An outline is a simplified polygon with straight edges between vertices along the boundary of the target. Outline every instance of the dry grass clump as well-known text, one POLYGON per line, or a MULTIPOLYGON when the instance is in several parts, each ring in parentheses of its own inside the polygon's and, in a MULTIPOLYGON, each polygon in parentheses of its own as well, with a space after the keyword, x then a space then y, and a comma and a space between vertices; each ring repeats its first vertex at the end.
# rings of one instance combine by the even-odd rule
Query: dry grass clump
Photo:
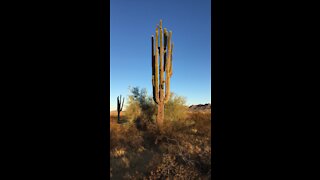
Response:
POLYGON ((110 132, 110 147, 113 148, 125 146, 131 148, 136 148, 143 143, 143 139, 141 135, 140 136, 140 131, 132 124, 120 125, 122 124, 111 123, 110 126, 111 127, 110 132))
POLYGON ((196 179, 200 178, 200 176, 198 172, 191 166, 182 164, 177 161, 176 156, 175 156, 171 154, 166 154, 162 156, 161 163, 158 164, 154 170, 150 172, 149 179, 164 179, 171 178, 178 179, 196 179))

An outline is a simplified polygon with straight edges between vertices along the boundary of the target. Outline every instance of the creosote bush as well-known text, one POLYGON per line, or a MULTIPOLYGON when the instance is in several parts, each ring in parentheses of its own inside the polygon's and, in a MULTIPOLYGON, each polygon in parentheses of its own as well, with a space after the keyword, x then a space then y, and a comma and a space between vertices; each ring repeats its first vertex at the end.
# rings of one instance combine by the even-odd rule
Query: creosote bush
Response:
POLYGON ((140 117, 141 113, 141 108, 139 102, 136 101, 132 98, 134 97, 129 96, 128 105, 126 109, 126 114, 127 114, 126 116, 128 120, 128 121, 133 122, 134 122, 140 117))
POLYGON ((175 93, 171 93, 170 99, 169 100, 165 106, 165 120, 168 121, 176 121, 185 119, 187 116, 187 111, 186 100, 184 97, 176 95, 175 93))

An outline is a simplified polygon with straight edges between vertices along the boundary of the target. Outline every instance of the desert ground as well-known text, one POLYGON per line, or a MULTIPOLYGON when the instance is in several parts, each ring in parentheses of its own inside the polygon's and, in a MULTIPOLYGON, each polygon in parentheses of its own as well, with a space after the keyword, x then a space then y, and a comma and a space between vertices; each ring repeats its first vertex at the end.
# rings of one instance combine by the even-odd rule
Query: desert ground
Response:
POLYGON ((198 109, 193 107, 189 108, 186 118, 182 120, 178 120, 167 122, 165 124, 164 132, 160 134, 156 131, 156 126, 153 122, 141 121, 129 122, 125 111, 121 112, 121 122, 117 123, 117 111, 110 112, 110 178, 113 179, 211 179, 211 109, 198 109))

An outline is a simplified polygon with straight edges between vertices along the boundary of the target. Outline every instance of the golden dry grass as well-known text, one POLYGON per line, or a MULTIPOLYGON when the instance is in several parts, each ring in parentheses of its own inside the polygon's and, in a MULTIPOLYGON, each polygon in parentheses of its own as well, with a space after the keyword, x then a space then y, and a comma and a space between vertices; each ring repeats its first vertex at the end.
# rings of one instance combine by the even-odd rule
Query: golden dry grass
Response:
MULTIPOLYGON (((117 117, 117 111, 110 111, 110 116, 113 117, 117 117)), ((120 116, 125 115, 126 112, 125 111, 121 111, 120 116)))
MULTIPOLYGON (((211 112, 188 112, 188 118, 182 121, 167 122, 165 125, 165 131, 161 135, 157 133, 155 126, 151 123, 147 124, 146 130, 140 130, 136 128, 135 124, 128 123, 122 124, 117 124, 117 112, 112 112, 110 118, 110 179, 162 179, 166 178, 183 179, 210 179, 211 175, 211 112)), ((121 117, 125 118, 125 112, 121 112, 121 117)))

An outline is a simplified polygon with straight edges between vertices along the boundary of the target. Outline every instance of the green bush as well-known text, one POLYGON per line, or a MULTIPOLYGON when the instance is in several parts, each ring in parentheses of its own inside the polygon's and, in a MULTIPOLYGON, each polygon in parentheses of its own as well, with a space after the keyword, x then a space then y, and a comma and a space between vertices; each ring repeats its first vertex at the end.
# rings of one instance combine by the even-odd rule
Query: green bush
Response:
POLYGON ((186 100, 184 97, 176 95, 175 93, 171 93, 170 99, 169 99, 168 103, 165 104, 165 120, 168 121, 176 121, 185 119, 187 116, 187 111, 186 100))
POLYGON ((126 108, 126 116, 129 122, 135 122, 137 118, 139 118, 141 114, 141 110, 139 102, 134 100, 135 99, 131 96, 129 96, 128 105, 126 108))
MULTIPOLYGON (((141 89, 138 88, 140 87, 134 87, 129 89, 131 94, 130 94, 128 99, 129 99, 127 108, 126 109, 126 114, 129 120, 132 121, 139 119, 144 121, 155 122, 157 113, 157 105, 154 101, 152 96, 148 96, 147 92, 145 88, 141 89)), ((173 121, 185 119, 187 115, 187 111, 186 100, 185 98, 174 93, 171 93, 170 99, 169 99, 168 103, 165 104, 165 121, 173 121)))
POLYGON ((147 92, 145 88, 144 88, 140 90, 139 87, 132 87, 134 88, 129 88, 130 93, 131 93, 128 98, 129 98, 128 105, 126 109, 127 115, 130 121, 134 122, 138 119, 142 119, 145 121, 149 121, 154 122, 156 113, 156 108, 155 103, 154 103, 152 98, 147 96, 147 92))

